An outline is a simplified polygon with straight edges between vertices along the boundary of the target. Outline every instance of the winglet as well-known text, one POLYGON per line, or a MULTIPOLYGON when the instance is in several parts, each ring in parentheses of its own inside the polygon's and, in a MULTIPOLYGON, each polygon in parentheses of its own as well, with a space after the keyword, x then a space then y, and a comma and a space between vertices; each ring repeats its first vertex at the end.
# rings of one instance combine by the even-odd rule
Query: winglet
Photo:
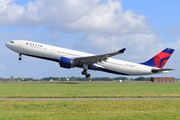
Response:
POLYGON ((125 53, 123 52, 127 49, 125 48, 122 49, 117 52, 121 53, 125 53))

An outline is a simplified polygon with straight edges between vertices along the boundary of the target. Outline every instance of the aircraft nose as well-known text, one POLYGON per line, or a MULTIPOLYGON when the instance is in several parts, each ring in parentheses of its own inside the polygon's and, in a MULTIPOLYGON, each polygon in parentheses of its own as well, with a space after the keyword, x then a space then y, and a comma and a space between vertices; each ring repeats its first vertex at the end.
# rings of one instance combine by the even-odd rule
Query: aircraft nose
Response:
POLYGON ((9 48, 9 43, 6 43, 5 46, 9 48))
POLYGON ((6 43, 5 46, 10 49, 13 47, 11 43, 9 42, 10 43, 6 43))

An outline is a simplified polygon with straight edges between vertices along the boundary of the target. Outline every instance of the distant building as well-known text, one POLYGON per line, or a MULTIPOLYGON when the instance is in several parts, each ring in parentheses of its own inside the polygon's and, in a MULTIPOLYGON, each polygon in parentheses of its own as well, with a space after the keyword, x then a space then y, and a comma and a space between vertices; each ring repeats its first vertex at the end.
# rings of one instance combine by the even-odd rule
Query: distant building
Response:
POLYGON ((50 81, 56 81, 52 79, 51 79, 50 81))
POLYGON ((173 77, 151 77, 151 81, 154 82, 175 82, 175 78, 173 77))
POLYGON ((119 80, 119 82, 122 82, 122 80, 119 80))

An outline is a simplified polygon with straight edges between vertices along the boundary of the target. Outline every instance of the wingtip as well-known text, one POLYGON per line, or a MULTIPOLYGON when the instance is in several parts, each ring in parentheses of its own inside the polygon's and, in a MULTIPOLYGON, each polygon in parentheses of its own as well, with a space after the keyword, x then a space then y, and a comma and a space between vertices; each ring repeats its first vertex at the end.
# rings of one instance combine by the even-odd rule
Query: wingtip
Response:
POLYGON ((123 53, 125 53, 123 52, 127 49, 125 48, 122 49, 117 52, 123 53))

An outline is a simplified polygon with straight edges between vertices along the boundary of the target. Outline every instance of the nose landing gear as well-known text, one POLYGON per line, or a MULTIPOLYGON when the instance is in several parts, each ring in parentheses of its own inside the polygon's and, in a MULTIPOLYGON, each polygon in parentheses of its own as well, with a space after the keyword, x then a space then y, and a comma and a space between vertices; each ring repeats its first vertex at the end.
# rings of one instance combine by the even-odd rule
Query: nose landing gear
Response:
POLYGON ((21 55, 20 53, 19 56, 18 60, 21 61, 22 60, 21 55))

